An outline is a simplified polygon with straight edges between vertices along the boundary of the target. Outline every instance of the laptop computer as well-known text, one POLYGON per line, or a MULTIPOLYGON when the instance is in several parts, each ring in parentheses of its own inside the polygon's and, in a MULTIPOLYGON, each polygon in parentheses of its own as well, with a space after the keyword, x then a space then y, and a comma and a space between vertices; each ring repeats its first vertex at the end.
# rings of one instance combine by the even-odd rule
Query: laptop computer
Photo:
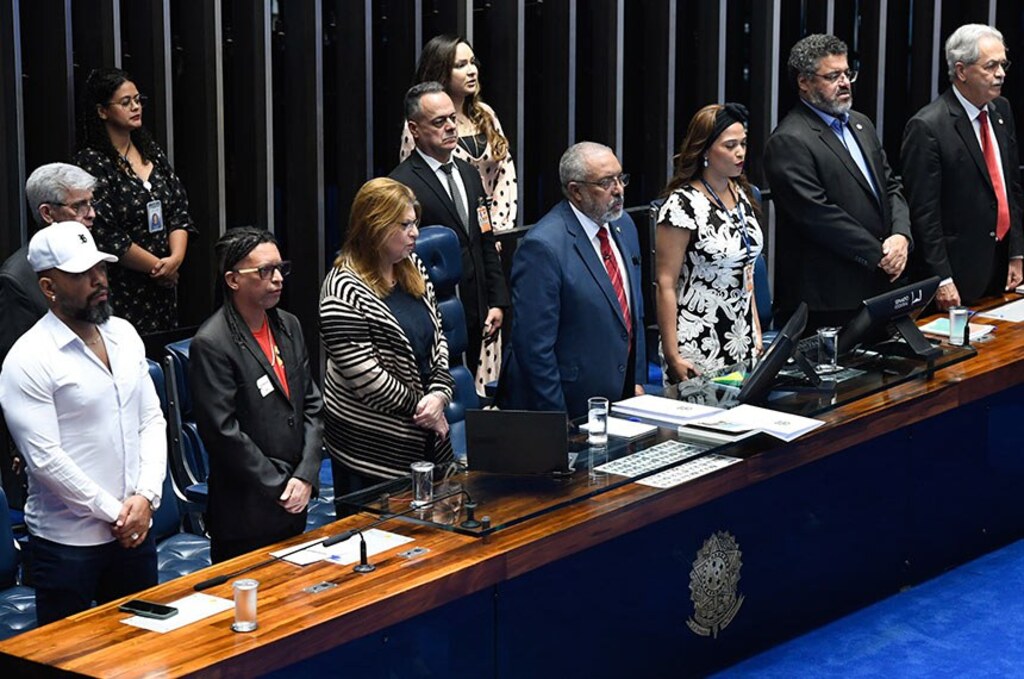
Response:
POLYGON ((540 475, 547 474, 564 475, 570 473, 568 458, 568 434, 566 413, 557 411, 476 410, 466 410, 465 424, 467 457, 470 470, 513 475, 540 475))

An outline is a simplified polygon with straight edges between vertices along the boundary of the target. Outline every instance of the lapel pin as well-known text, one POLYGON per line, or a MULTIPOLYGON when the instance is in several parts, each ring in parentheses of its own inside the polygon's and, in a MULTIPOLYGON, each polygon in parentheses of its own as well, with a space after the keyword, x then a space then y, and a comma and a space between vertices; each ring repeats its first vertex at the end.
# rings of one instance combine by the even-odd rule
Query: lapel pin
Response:
POLYGON ((621 233, 621 228, 616 226, 616 232, 621 233))
POLYGON ((855 126, 858 130, 862 130, 863 129, 863 125, 859 123, 858 122, 855 126))
POLYGON ((999 117, 998 122, 1000 125, 1004 124, 1004 122, 1002 118, 1000 118, 999 117))

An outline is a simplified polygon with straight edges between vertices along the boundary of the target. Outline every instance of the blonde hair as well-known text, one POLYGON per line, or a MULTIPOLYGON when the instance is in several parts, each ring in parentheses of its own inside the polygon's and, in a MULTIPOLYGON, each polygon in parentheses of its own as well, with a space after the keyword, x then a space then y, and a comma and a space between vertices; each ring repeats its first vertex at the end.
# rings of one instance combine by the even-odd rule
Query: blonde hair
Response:
MULTIPOLYGON (((376 178, 367 182, 360 188, 353 201, 345 243, 334 263, 335 267, 348 269, 358 276, 374 293, 383 299, 391 289, 380 272, 383 246, 395 231, 402 228, 400 224, 410 206, 415 210, 417 221, 421 215, 421 207, 413 191, 405 185, 390 178, 376 178)), ((423 296, 425 292, 425 282, 421 273, 411 258, 406 258, 394 265, 396 283, 407 292, 417 297, 423 296)))

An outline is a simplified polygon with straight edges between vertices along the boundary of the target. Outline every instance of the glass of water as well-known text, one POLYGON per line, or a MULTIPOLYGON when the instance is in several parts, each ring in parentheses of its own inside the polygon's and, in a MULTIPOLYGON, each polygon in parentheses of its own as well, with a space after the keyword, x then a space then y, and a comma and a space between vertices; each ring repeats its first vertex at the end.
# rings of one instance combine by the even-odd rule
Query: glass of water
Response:
POLYGON ((418 461, 411 464, 411 472, 413 492, 413 500, 411 504, 414 507, 424 507, 431 504, 433 500, 433 480, 434 464, 427 461, 418 461))
POLYGON ((607 445, 607 424, 609 409, 609 399, 602 397, 592 397, 588 399, 588 442, 592 445, 607 445))
POLYGON ((816 370, 817 374, 827 375, 836 373, 839 369, 838 362, 838 348, 839 328, 833 327, 822 327, 817 330, 818 348, 819 355, 816 370))

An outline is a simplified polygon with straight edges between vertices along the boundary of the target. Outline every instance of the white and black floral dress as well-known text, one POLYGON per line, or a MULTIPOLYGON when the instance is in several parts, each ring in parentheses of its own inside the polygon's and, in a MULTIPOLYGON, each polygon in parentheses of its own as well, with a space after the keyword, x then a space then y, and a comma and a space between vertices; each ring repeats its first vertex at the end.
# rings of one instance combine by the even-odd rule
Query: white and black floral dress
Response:
MULTIPOLYGON (((763 250, 763 234, 747 196, 740 191, 740 202, 730 214, 693 186, 685 186, 671 193, 658 212, 657 223, 690 230, 691 235, 677 285, 677 339, 680 356, 694 363, 703 372, 718 370, 751 358, 755 340, 752 294, 745 284, 745 270, 763 250)), ((663 351, 659 346, 665 380, 668 385, 663 351)))

